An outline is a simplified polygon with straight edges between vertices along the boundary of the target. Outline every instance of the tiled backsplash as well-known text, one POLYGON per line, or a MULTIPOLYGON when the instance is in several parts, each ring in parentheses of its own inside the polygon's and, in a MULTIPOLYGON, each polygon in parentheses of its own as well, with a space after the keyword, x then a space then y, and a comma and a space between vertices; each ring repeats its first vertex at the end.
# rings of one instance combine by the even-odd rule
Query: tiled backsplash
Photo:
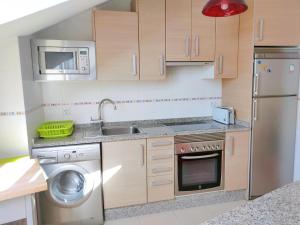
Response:
POLYGON ((220 80, 204 79, 214 72, 212 66, 194 67, 174 67, 168 68, 167 72, 168 78, 164 81, 147 81, 101 82, 97 81, 87 82, 64 82, 42 83, 43 95, 43 103, 45 118, 46 120, 67 119, 72 119, 79 123, 85 123, 90 122, 90 117, 97 118, 98 103, 104 98, 110 98, 116 102, 118 110, 114 111, 111 105, 104 106, 104 119, 111 122, 116 121, 141 120, 150 119, 160 119, 180 117, 210 116, 212 106, 221 104, 221 99, 222 93, 220 80))

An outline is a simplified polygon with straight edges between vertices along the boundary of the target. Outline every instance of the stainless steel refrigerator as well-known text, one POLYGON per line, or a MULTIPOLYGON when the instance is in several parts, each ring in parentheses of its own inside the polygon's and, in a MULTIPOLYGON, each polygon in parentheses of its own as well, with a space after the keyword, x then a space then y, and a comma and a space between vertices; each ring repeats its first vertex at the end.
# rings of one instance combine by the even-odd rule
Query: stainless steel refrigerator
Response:
POLYGON ((298 88, 299 84, 300 62, 299 49, 295 48, 255 48, 253 83, 252 120, 251 162, 250 181, 250 198, 255 198, 293 181, 294 159, 296 133, 298 88))

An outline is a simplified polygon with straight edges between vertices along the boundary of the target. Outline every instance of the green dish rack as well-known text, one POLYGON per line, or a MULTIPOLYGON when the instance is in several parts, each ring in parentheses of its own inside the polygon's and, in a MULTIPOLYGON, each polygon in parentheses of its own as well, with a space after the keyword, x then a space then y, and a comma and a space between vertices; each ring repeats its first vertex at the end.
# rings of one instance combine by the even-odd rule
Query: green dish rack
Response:
POLYGON ((45 138, 58 138, 70 136, 73 132, 74 128, 74 122, 70 120, 65 120, 67 121, 49 121, 42 124, 40 126, 37 130, 38 133, 40 137, 45 138))

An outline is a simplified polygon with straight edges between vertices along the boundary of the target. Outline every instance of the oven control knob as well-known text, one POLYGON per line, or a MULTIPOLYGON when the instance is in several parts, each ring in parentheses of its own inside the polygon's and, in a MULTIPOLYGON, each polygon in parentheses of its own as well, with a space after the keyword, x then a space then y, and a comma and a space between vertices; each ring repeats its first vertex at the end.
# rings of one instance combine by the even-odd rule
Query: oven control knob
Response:
POLYGON ((206 149, 206 147, 204 146, 201 148, 204 152, 206 149))
POLYGON ((216 149, 219 150, 220 149, 220 145, 216 145, 216 149))
POLYGON ((180 152, 183 153, 185 152, 185 149, 183 148, 181 148, 180 152))
POLYGON ((211 148, 212 147, 208 145, 207 148, 207 150, 210 150, 211 148))
POLYGON ((68 153, 64 154, 64 156, 65 159, 70 159, 71 157, 72 156, 68 153))
POLYGON ((194 146, 193 148, 192 146, 190 149, 191 152, 194 152, 195 150, 194 146))
POLYGON ((194 148, 197 150, 195 151, 199 151, 199 147, 194 148))
POLYGON ((214 145, 212 145, 211 148, 212 150, 216 150, 216 146, 214 145))

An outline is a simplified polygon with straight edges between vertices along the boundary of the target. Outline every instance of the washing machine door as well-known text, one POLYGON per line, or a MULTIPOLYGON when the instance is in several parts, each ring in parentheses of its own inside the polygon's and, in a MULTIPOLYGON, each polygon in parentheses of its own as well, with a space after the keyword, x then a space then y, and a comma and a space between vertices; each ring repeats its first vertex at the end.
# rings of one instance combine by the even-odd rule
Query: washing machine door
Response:
POLYGON ((62 165, 62 166, 53 171, 49 176, 48 183, 48 190, 46 193, 47 197, 54 203, 60 207, 68 208, 71 207, 75 207, 80 205, 84 203, 89 197, 93 191, 94 183, 93 177, 90 175, 88 171, 81 167, 76 165, 62 165))

